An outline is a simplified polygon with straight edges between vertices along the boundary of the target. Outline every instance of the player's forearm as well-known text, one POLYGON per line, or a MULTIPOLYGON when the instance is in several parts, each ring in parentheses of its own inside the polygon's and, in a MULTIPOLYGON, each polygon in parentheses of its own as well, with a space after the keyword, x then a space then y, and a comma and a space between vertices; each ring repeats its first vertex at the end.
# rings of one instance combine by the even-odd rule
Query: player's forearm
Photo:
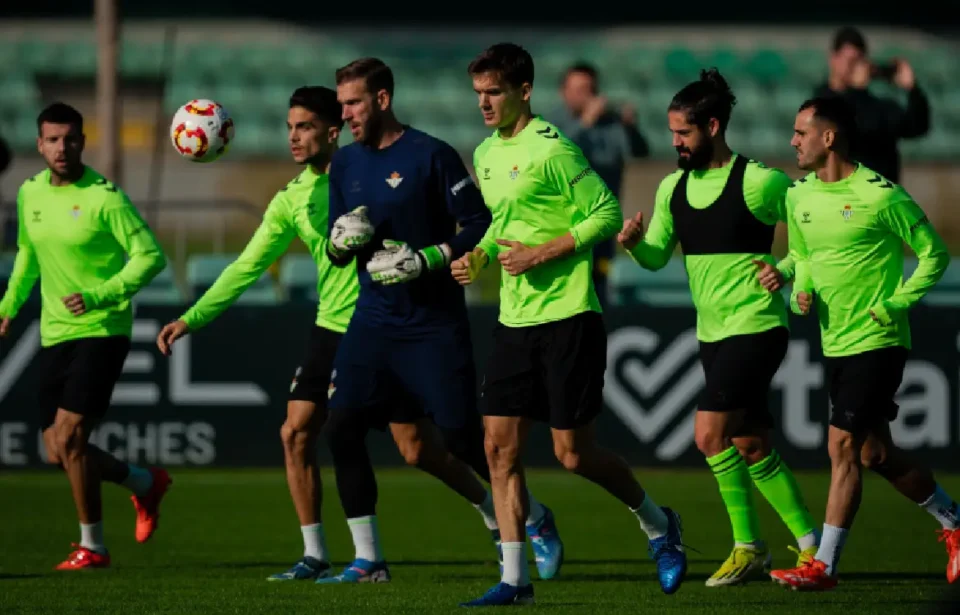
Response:
POLYGON ((779 261, 776 266, 784 278, 784 280, 788 282, 794 279, 795 276, 796 262, 792 255, 789 254, 779 261))
POLYGON ((639 265, 645 269, 652 271, 656 271, 661 269, 667 265, 672 257, 673 251, 672 246, 661 246, 648 243, 646 240, 641 240, 634 248, 628 251, 631 258, 639 265))
POLYGON ((576 239, 570 232, 562 235, 536 247, 537 255, 536 264, 539 265, 554 260, 565 257, 578 251, 576 239))
POLYGON ((579 251, 591 249, 595 244, 615 236, 621 228, 623 222, 623 218, 619 202, 611 197, 592 210, 587 217, 572 228, 570 232, 576 244, 575 250, 579 251))
POLYGON ((918 253, 918 265, 915 271, 894 294, 894 295, 881 303, 881 309, 885 310, 891 319, 915 306, 942 277, 950 262, 950 257, 942 242, 938 240, 937 245, 929 244, 927 249, 918 253))
POLYGON ((123 268, 115 275, 96 288, 83 291, 85 303, 88 309, 93 309, 105 307, 116 304, 129 299, 161 272, 166 266, 166 259, 161 249, 157 245, 154 250, 133 253, 123 268))
POLYGON ((488 209, 484 206, 483 209, 470 216, 459 218, 458 223, 461 230, 447 242, 451 252, 451 258, 456 259, 473 250, 486 236, 491 226, 492 217, 488 209))
POLYGON ((30 251, 21 248, 17 254, 6 291, 0 303, 0 316, 11 318, 15 317, 28 298, 39 276, 39 272, 34 254, 30 251))
POLYGON ((485 262, 484 266, 496 260, 499 252, 499 247, 494 236, 493 227, 491 226, 477 244, 475 251, 479 250, 484 254, 485 262))
POLYGON ((798 304, 798 296, 800 292, 813 293, 813 283, 810 271, 810 263, 806 260, 795 260, 795 274, 792 291, 790 299, 790 308, 795 314, 802 315, 802 311, 798 304))
POLYGON ((227 309, 236 302, 243 293, 260 279, 272 261, 249 261, 241 259, 229 265, 221 274, 214 283, 181 318, 191 330, 196 330, 207 325, 218 317, 227 309))

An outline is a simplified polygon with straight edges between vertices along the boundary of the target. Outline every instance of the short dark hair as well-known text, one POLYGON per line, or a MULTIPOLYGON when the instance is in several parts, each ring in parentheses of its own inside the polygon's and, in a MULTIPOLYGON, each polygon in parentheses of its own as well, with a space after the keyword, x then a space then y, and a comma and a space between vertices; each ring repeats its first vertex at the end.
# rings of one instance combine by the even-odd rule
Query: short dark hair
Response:
POLYGON ((592 79, 595 93, 598 89, 599 79, 597 69, 591 64, 586 62, 580 61, 569 66, 564 73, 561 79, 561 86, 565 84, 566 80, 571 74, 578 73, 586 75, 592 79))
POLYGON ((290 108, 297 106, 302 107, 316 114, 320 120, 339 128, 343 127, 342 112, 342 107, 337 98, 336 92, 329 88, 321 86, 303 86, 296 89, 290 97, 289 104, 290 108))
POLYGON ((838 51, 843 47, 847 45, 851 45, 866 55, 868 47, 864 36, 860 30, 852 26, 844 26, 834 34, 831 47, 834 52, 838 51))
POLYGON ((807 109, 813 109, 813 115, 815 119, 826 122, 832 125, 838 134, 843 145, 849 148, 855 138, 856 130, 856 118, 854 110, 841 96, 823 96, 809 99, 803 102, 797 112, 801 112, 807 109))
POLYGON ((513 43, 499 43, 487 48, 476 57, 468 66, 467 71, 470 76, 486 72, 495 72, 509 85, 516 88, 521 86, 525 83, 534 84, 534 62, 529 52, 522 47, 513 43))
POLYGON ((724 133, 729 122, 733 107, 736 105, 736 99, 726 81, 716 68, 711 68, 707 70, 701 70, 699 80, 690 83, 681 89, 671 101, 667 111, 682 111, 687 114, 689 122, 704 128, 711 118, 716 118, 720 126, 720 134, 724 133))
POLYGON ((42 133, 42 126, 45 123, 62 124, 68 124, 76 127, 82 134, 83 128, 83 116, 73 107, 61 102, 55 102, 42 110, 37 118, 37 123, 38 135, 42 133))
POLYGON ((392 96, 394 92, 394 77, 392 71, 382 60, 372 57, 365 57, 353 61, 337 70, 335 74, 336 84, 340 85, 344 82, 359 79, 363 79, 367 88, 371 93, 375 94, 381 90, 386 90, 388 94, 392 96))

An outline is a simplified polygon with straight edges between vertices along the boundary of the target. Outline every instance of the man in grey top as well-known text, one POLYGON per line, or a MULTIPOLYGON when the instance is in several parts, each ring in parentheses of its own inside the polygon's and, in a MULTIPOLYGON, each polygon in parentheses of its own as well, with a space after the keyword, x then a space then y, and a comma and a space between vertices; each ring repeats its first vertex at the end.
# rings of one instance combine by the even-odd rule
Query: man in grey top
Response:
MULTIPOLYGON (((565 112, 551 120, 565 135, 580 147, 591 166, 619 199, 621 191, 624 169, 628 160, 647 157, 649 151, 648 144, 637 129, 634 110, 627 104, 616 110, 606 98, 599 93, 597 70, 587 63, 577 63, 568 68, 560 84, 560 92, 565 105, 565 112)), ((598 296, 602 304, 606 305, 607 295, 606 278, 614 251, 613 239, 596 244, 594 251, 594 280, 598 296)))

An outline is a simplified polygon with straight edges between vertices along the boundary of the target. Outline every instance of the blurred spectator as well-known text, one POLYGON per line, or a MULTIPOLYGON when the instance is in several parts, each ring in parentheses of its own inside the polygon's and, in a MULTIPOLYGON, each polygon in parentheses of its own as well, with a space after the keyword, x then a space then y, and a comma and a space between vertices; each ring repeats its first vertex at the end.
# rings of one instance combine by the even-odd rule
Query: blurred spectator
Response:
MULTIPOLYGON (((595 171, 619 198, 625 165, 628 160, 646 157, 649 153, 648 144, 637 129, 635 110, 628 105, 615 107, 599 91, 598 73, 594 67, 585 63, 577 63, 568 68, 560 84, 560 92, 565 105, 565 112, 552 120, 564 134, 579 146, 595 171)), ((596 245, 594 249, 594 279, 601 302, 605 303, 607 298, 606 280, 614 250, 613 239, 596 245)))
MULTIPOLYGON (((6 250, 11 248, 16 245, 17 233, 16 206, 11 203, 9 207, 4 199, 4 195, 0 192, 0 218, 3 222, 0 250, 6 250)), ((2 137, 0 137, 0 175, 10 166, 12 158, 12 154, 10 149, 2 137)))
POLYGON ((853 157, 868 167, 895 182, 900 181, 900 162, 898 140, 922 137, 928 132, 930 124, 930 109, 928 99, 916 82, 914 71, 908 62, 902 59, 895 59, 889 63, 879 64, 869 60, 867 43, 861 32, 854 27, 843 27, 835 34, 830 55, 828 81, 815 90, 815 95, 820 96, 835 94, 844 97, 854 108, 857 119, 857 133, 853 148, 853 157), (885 79, 908 93, 906 108, 894 99, 877 97, 866 89, 872 79, 885 79))

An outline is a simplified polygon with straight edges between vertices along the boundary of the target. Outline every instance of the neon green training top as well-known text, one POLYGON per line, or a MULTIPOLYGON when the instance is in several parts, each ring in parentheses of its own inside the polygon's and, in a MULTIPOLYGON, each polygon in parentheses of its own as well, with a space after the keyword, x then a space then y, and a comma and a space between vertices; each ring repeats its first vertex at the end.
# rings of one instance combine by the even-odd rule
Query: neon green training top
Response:
POLYGON ((902 346, 909 349, 911 344, 908 312, 942 276, 950 261, 946 246, 922 210, 905 190, 862 165, 849 176, 836 182, 823 182, 813 173, 797 181, 786 193, 790 251, 796 262, 796 275, 791 303, 793 311, 800 313, 795 299, 799 291, 813 292, 824 354, 828 357, 849 356, 885 347, 902 346), (909 245, 918 257, 918 267, 907 281, 903 282, 904 262, 903 242, 909 245), (871 312, 879 319, 881 323, 874 322, 871 312))
POLYGON ((589 165, 579 148, 559 132, 556 127, 537 116, 518 134, 505 140, 496 132, 481 143, 474 152, 474 165, 485 202, 492 213, 493 221, 478 245, 494 263, 499 251, 506 248, 497 244, 496 239, 514 240, 533 247, 569 233, 574 237, 576 253, 537 266, 516 277, 502 272, 500 295, 500 323, 512 327, 524 327, 565 319, 587 311, 602 312, 592 279, 592 245, 615 235, 622 226, 622 214, 616 197, 589 165))
POLYGON ((39 276, 41 289, 41 345, 46 347, 74 339, 131 335, 133 316, 130 299, 166 267, 165 257, 153 234, 125 193, 90 167, 86 167, 78 182, 63 186, 51 186, 49 168, 30 178, 20 188, 17 199, 18 225, 18 251, 6 293, 0 303, 0 317, 14 318, 27 300, 39 276), (84 314, 75 317, 63 304, 63 298, 78 292, 82 293, 86 310, 84 314))
POLYGON ((239 298, 245 290, 255 283, 289 246, 295 236, 299 236, 308 248, 318 268, 317 287, 319 302, 316 325, 341 334, 345 331, 353 313, 359 291, 355 263, 341 268, 333 266, 326 254, 329 200, 328 179, 327 174, 318 174, 308 165, 301 173, 275 195, 265 211, 262 222, 239 257, 222 272, 215 282, 181 318, 192 331, 210 323, 239 298))
MULTIPOLYGON (((755 260, 776 264, 770 253, 771 245, 765 246, 766 252, 742 253, 684 254, 684 263, 688 276, 692 299, 697 311, 697 336, 700 341, 713 342, 732 336, 757 333, 788 324, 785 302, 780 294, 767 291, 759 284, 755 260)), ((683 174, 683 170, 677 170, 662 181, 656 193, 654 213, 644 237, 631 252, 633 259, 645 269, 659 270, 669 262, 679 241, 671 206, 674 191, 683 174)), ((742 190, 743 202, 758 221, 767 226, 775 226, 778 220, 786 220, 784 196, 792 181, 783 171, 749 160, 744 168, 742 190)), ((713 205, 722 194, 739 155, 735 154, 724 167, 691 171, 687 178, 686 200, 692 209, 703 210, 713 205)), ((794 261, 788 257, 777 265, 787 280, 793 277, 794 261)), ((700 229, 701 233, 710 233, 712 229, 700 229)))

